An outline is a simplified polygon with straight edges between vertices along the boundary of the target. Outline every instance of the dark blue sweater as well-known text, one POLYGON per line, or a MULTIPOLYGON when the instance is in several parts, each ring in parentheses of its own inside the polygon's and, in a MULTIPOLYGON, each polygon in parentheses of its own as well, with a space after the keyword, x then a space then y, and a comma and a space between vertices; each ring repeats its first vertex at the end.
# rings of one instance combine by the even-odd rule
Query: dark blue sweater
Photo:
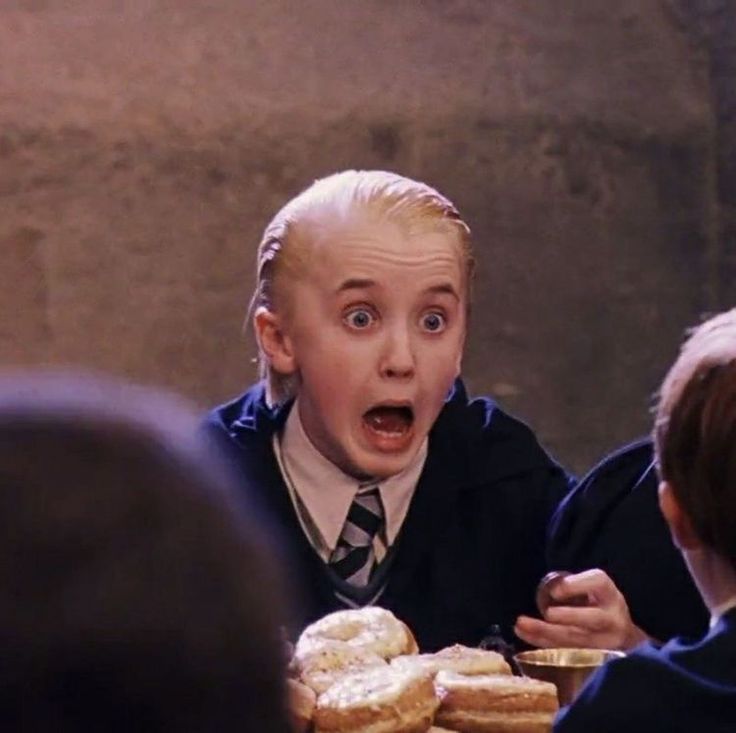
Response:
POLYGON ((733 733, 736 729, 736 609, 725 615, 703 639, 695 643, 673 640, 660 649, 646 643, 624 658, 610 662, 595 673, 572 706, 561 711, 554 729, 556 733, 619 733, 623 731, 666 731, 670 733, 733 733))
MULTIPOLYGON (((429 435, 428 456, 407 515, 394 546, 388 581, 379 602, 411 627, 422 650, 430 651, 457 642, 476 646, 495 624, 510 641, 514 622, 519 613, 534 613, 534 589, 547 568, 545 560, 546 529, 553 511, 570 486, 570 478, 543 450, 527 426, 503 412, 490 399, 469 400, 461 382, 457 382, 429 435)), ((266 405, 263 385, 257 385, 237 399, 210 412, 206 425, 227 446, 242 477, 244 490, 258 497, 289 543, 290 573, 303 587, 296 594, 303 624, 342 606, 335 596, 332 577, 304 534, 272 451, 271 436, 283 426, 291 404, 272 410, 266 405)))

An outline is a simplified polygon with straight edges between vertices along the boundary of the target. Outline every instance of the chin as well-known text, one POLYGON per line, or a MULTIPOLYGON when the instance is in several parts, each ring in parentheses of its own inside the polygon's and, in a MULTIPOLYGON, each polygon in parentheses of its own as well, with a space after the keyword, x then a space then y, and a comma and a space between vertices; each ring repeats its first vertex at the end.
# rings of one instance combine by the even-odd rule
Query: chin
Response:
POLYGON ((384 455, 366 456, 361 459, 356 456, 356 461, 352 463, 352 469, 348 471, 349 474, 360 479, 369 478, 374 478, 383 480, 402 472, 408 466, 412 459, 414 452, 407 452, 400 455, 384 455))

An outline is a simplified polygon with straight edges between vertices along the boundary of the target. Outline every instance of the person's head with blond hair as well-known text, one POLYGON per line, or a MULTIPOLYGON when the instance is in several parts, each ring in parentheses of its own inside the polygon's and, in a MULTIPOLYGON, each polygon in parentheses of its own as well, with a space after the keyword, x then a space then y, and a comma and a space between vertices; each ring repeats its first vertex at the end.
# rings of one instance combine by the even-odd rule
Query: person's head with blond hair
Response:
MULTIPOLYGON (((366 422, 380 432, 407 435, 411 427, 417 440, 406 446, 394 439, 398 452, 415 453, 437 414, 459 368, 464 340, 473 267, 469 229, 450 200, 428 185, 390 172, 349 170, 320 179, 286 204, 267 226, 258 250, 257 282, 250 309, 258 342, 261 373, 267 383, 269 401, 278 405, 299 394, 301 417, 310 440, 331 460, 349 473, 385 474, 401 468, 405 460, 379 461, 358 458, 356 415, 335 415, 336 403, 354 403, 353 408, 376 409, 366 422)), ((389 439, 379 451, 394 453, 389 439)))
POLYGON ((675 543, 684 551, 705 550, 718 556, 736 574, 736 309, 714 316, 691 331, 660 389, 653 436, 660 479, 660 503, 672 530, 675 543))
MULTIPOLYGON (((360 212, 399 225, 406 233, 418 235, 430 231, 443 231, 455 241, 464 266, 468 284, 472 281, 474 266, 469 229, 450 200, 428 185, 394 173, 377 170, 347 170, 318 180, 284 205, 267 225, 258 248, 257 259, 257 282, 249 312, 252 316, 262 306, 274 312, 288 312, 299 305, 288 298, 291 283, 298 279, 309 277, 309 262, 320 255, 315 245, 315 232, 337 222, 343 222, 360 212)), ((280 402, 296 395, 295 374, 283 374, 275 370, 259 341, 259 364, 261 376, 266 378, 274 401, 280 402)))

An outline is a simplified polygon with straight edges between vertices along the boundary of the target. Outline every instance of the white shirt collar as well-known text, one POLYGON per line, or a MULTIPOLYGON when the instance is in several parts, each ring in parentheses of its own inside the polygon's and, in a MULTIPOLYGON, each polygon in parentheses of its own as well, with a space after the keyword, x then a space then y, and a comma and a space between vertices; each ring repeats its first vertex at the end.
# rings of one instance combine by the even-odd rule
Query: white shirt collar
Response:
POLYGON ((718 622, 722 616, 736 606, 736 594, 726 599, 723 603, 719 604, 711 609, 710 628, 712 629, 718 622))
MULTIPOLYGON (((351 504, 359 489, 366 486, 366 482, 360 482, 343 472, 317 450, 305 432, 299 413, 298 397, 286 421, 280 440, 280 453, 286 480, 302 502, 328 549, 332 551, 336 546, 351 504)), ((370 482, 371 486, 378 486, 386 516, 386 540, 389 547, 393 544, 403 523, 426 459, 428 439, 425 439, 411 463, 400 473, 378 482, 370 482)))

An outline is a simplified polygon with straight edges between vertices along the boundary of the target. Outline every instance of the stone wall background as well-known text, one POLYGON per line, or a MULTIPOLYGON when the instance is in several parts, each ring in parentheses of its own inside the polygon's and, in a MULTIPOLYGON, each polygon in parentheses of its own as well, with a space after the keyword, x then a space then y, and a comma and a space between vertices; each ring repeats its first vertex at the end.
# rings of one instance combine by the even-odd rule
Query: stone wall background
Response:
POLYGON ((719 265, 719 276, 715 282, 719 297, 726 305, 733 305, 736 294, 736 0, 678 0, 673 5, 675 16, 698 44, 707 50, 708 73, 716 134, 715 163, 718 242, 720 250, 719 265))
POLYGON ((479 268, 466 374, 473 392, 494 392, 505 407, 528 421, 554 453, 575 470, 584 470, 607 450, 648 430, 650 396, 672 358, 684 328, 736 299, 733 157, 736 125, 733 103, 736 57, 729 25, 731 3, 651 0, 585 0, 538 3, 533 0, 362 0, 226 0, 211 4, 165 0, 4 0, 0 13, 0 365, 81 365, 176 389, 205 406, 234 394, 254 378, 252 340, 241 335, 258 237, 275 209, 314 178, 344 167, 390 168, 433 183, 455 201, 474 230, 479 268))

